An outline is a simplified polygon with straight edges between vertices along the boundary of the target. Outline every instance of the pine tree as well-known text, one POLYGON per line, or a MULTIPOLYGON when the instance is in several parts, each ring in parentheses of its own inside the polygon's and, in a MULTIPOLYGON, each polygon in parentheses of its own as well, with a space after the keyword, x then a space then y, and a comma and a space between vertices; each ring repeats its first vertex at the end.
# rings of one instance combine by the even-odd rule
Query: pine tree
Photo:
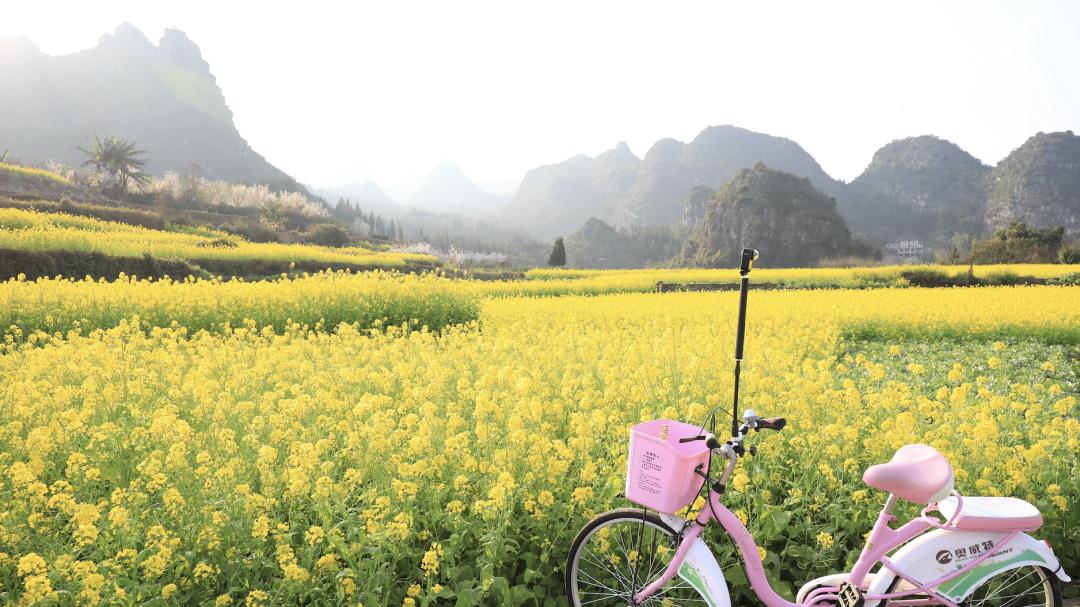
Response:
POLYGON ((549 258, 549 266, 556 267, 562 267, 566 265, 566 254, 564 242, 562 237, 560 237, 555 240, 554 246, 549 258))

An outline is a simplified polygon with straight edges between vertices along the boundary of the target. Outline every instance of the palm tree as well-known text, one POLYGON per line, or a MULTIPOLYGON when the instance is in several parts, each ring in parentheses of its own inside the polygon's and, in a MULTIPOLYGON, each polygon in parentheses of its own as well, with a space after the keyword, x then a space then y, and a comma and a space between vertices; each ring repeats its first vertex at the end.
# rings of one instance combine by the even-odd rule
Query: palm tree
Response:
POLYGON ((135 143, 130 141, 109 136, 102 138, 95 134, 90 149, 78 147, 88 158, 81 166, 93 166, 96 170, 104 172, 116 180, 116 190, 121 194, 127 193, 129 182, 143 183, 149 180, 149 175, 142 171, 145 160, 139 157, 146 153, 136 148, 135 143))

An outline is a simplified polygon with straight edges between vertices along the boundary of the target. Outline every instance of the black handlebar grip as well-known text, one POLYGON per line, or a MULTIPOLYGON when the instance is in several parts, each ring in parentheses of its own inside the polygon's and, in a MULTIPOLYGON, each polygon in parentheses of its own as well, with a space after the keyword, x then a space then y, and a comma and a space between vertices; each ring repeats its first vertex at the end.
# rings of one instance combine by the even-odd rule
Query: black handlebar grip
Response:
POLYGON ((757 420, 756 425, 757 429, 769 429, 778 431, 783 429, 786 425, 786 419, 781 417, 780 418, 762 419, 757 420))
POLYGON ((709 437, 706 442, 708 449, 714 449, 718 447, 722 444, 718 438, 714 437, 709 437))

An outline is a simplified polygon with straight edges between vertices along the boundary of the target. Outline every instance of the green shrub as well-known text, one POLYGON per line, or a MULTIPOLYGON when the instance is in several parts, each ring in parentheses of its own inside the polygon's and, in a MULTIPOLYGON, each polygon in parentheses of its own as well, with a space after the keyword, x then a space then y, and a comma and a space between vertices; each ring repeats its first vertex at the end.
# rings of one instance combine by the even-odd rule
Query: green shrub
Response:
POLYGON ((1062 245, 1058 252, 1058 262, 1065 264, 1080 264, 1080 246, 1076 246, 1062 245))
POLYGON ((335 223, 320 223, 309 226, 304 233, 304 241, 308 243, 333 247, 342 247, 347 246, 351 243, 351 238, 347 230, 343 225, 335 223))
POLYGON ((246 240, 257 243, 272 243, 279 242, 280 238, 276 232, 258 224, 252 223, 240 223, 223 226, 224 230, 232 234, 244 237, 246 240))
POLYGON ((958 284, 955 278, 951 278, 944 271, 926 268, 915 268, 917 269, 908 270, 901 272, 901 276, 909 283, 913 286, 926 287, 933 287, 950 286, 958 284))
POLYGON ((227 238, 216 238, 212 240, 198 243, 197 246, 208 248, 233 248, 237 247, 237 243, 227 238))
POLYGON ((1022 277, 1015 273, 1010 271, 996 271, 987 273, 980 281, 984 284, 993 285, 1014 285, 1023 283, 1030 284, 1032 277, 1022 277))
POLYGON ((1080 272, 1073 272, 1057 278, 1048 279, 1048 283, 1052 284, 1067 285, 1080 285, 1080 272))

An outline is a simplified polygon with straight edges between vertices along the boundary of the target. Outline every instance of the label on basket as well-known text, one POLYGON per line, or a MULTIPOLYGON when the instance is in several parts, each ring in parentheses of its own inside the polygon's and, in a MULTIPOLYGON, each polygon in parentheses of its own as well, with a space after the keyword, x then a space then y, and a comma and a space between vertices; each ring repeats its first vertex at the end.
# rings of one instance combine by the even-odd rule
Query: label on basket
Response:
POLYGON ((638 460, 638 465, 637 488, 648 493, 655 495, 660 495, 663 487, 662 480, 659 475, 662 469, 659 462, 660 458, 659 454, 653 451, 645 449, 638 460))

